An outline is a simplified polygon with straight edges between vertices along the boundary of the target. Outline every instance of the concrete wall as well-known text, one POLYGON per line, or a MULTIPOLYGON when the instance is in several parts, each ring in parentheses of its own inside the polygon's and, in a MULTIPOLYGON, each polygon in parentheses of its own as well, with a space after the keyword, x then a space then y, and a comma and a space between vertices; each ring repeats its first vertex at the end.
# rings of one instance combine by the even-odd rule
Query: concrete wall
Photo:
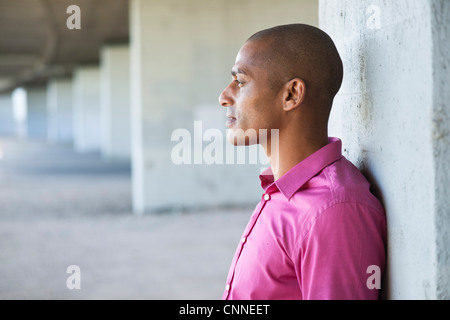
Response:
POLYGON ((345 70, 344 83, 335 101, 330 121, 330 135, 341 137, 343 141, 344 154, 358 166, 374 185, 374 191, 384 204, 387 213, 388 227, 388 260, 384 291, 386 298, 397 299, 450 299, 450 262, 449 257, 450 211, 448 185, 450 181, 449 155, 450 101, 449 93, 450 83, 449 75, 450 61, 449 47, 450 39, 449 25, 450 5, 449 1, 433 0, 398 0, 394 1, 368 0, 320 0, 319 13, 320 27, 332 36, 343 58, 345 70))
POLYGON ((48 137, 50 141, 61 143, 71 143, 73 140, 73 87, 71 78, 60 78, 56 79, 52 79, 47 86, 47 100, 48 122, 48 137))
POLYGON ((46 85, 31 85, 26 87, 27 115, 26 121, 27 125, 27 129, 26 130, 28 138, 43 140, 47 139, 48 114, 47 113, 47 94, 46 85))
POLYGON ((175 165, 171 158, 171 150, 178 143, 171 141, 172 133, 178 129, 187 129, 194 141, 194 120, 202 121, 202 130, 197 130, 200 145, 204 130, 213 128, 225 132, 225 109, 218 104, 218 96, 231 79, 230 72, 239 48, 250 35, 262 29, 285 23, 303 22, 313 24, 318 24, 318 2, 309 0, 285 0, 281 1, 255 0, 232 1, 228 0, 209 1, 205 0, 169 0, 165 1, 147 0, 132 0, 130 9, 131 61, 132 132, 133 204, 135 212, 140 212, 178 207, 196 208, 204 206, 256 204, 262 191, 258 177, 261 167, 257 165, 175 165))
POLYGON ((101 119, 102 141, 101 145, 102 153, 106 158, 113 159, 122 159, 129 160, 131 157, 131 126, 130 111, 131 107, 130 90, 130 67, 129 46, 127 45, 105 45, 101 51, 101 62, 100 66, 101 78, 101 119))
POLYGON ((440 299, 450 299, 450 191, 449 187, 450 183, 450 74, 450 1, 439 0, 441 1, 431 1, 431 25, 433 61, 433 98, 432 119, 432 134, 434 162, 434 203, 436 234, 436 296, 440 299))
POLYGON ((11 93, 7 92, 9 93, 4 93, 0 94, 0 136, 17 136, 17 128, 14 117, 12 97, 11 93))
POLYGON ((76 150, 81 152, 96 151, 100 151, 101 143, 101 130, 100 107, 100 72, 98 66, 80 66, 75 70, 73 78, 74 128, 74 146, 76 150))

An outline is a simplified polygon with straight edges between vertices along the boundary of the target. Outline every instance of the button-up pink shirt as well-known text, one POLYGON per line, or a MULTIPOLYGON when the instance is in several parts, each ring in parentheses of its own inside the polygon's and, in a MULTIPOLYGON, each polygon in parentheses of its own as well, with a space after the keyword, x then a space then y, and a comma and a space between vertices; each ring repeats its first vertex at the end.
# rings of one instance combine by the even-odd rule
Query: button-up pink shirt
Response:
POLYGON ((228 276, 223 299, 258 300, 329 299, 378 299, 379 290, 372 285, 380 280, 385 264, 386 223, 384 209, 378 200, 369 192, 369 183, 354 165, 341 154, 341 140, 331 137, 330 143, 304 160, 275 182, 270 170, 265 171, 260 177, 264 191, 261 201, 256 207, 237 248, 228 276))

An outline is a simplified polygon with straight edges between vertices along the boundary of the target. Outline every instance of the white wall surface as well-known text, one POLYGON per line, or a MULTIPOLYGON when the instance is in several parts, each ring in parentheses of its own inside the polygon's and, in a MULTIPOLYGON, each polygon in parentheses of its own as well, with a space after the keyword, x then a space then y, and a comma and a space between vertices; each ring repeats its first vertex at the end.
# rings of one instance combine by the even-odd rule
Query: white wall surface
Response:
POLYGON ((131 51, 131 64, 132 130, 133 204, 136 212, 140 212, 178 207, 194 208, 206 206, 256 204, 262 193, 259 179, 261 165, 175 165, 171 160, 171 150, 177 143, 170 140, 175 129, 187 129, 194 137, 194 120, 203 121, 203 131, 209 128, 225 131, 226 110, 218 104, 218 96, 231 79, 230 72, 239 49, 248 37, 259 30, 282 24, 300 22, 312 24, 318 24, 318 2, 309 0, 286 0, 280 1, 258 0, 224 1, 194 0, 190 1, 180 0, 157 1, 153 0, 132 0, 130 17, 131 51), (215 111, 208 112, 205 107, 215 111))
POLYGON ((449 291, 450 268, 449 259, 449 196, 448 192, 449 176, 449 89, 450 85, 449 74, 449 27, 450 5, 448 1, 432 0, 398 0, 394 1, 368 0, 320 0, 319 13, 320 27, 334 39, 343 59, 345 73, 343 85, 335 101, 330 121, 330 134, 343 139, 344 154, 361 169, 373 184, 374 193, 381 199, 386 209, 388 224, 388 260, 384 291, 387 299, 425 299, 450 298, 449 291))

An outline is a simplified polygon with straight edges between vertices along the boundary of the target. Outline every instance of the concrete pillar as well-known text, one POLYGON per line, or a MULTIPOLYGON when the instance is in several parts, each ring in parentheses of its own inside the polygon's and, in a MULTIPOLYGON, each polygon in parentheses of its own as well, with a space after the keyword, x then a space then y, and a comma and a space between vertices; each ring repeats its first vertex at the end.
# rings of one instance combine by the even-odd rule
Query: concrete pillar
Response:
POLYGON ((130 100, 130 87, 129 78, 130 70, 129 45, 107 45, 102 48, 101 53, 101 120, 102 139, 101 146, 103 156, 110 159, 122 159, 129 160, 131 151, 130 100))
POLYGON ((47 86, 47 100, 48 122, 48 137, 50 141, 60 143, 72 143, 73 139, 73 95, 72 78, 58 78, 50 80, 47 86))
POLYGON ((14 117, 13 105, 11 92, 0 93, 0 136, 17 136, 17 129, 14 117))
POLYGON ((12 90, 11 96, 13 107, 14 118, 16 125, 16 131, 17 137, 22 138, 26 138, 27 132, 27 93, 24 87, 19 87, 12 90))
POLYGON ((46 85, 30 85, 26 87, 27 107, 27 137, 32 139, 47 140, 47 128, 48 124, 47 117, 47 96, 46 85))
POLYGON ((96 151, 100 151, 101 141, 100 99, 100 72, 98 66, 81 66, 75 69, 73 80, 74 132, 74 149, 80 152, 96 151))
MULTIPOLYGON (((237 2, 222 0, 213 1, 203 0, 170 0, 162 2, 155 0, 132 0, 130 4, 131 68, 133 205, 137 213, 181 207, 193 208, 209 206, 256 204, 262 192, 258 177, 262 165, 215 164, 209 165, 204 163, 201 152, 215 139, 205 133, 208 128, 225 135, 225 108, 218 105, 218 96, 231 79, 230 72, 239 48, 250 35, 262 29, 285 23, 303 22, 313 24, 318 24, 317 1, 303 0, 270 1, 266 0, 245 0, 237 2), (171 155, 180 133, 188 133, 192 148, 191 164, 175 164, 171 155), (194 152, 196 147, 200 148, 200 152, 194 152)), ((220 150, 225 153, 225 142, 220 150)))
POLYGON ((335 101, 330 121, 330 134, 342 138, 345 155, 359 167, 373 183, 374 191, 382 200, 386 208, 388 227, 388 258, 386 279, 384 289, 386 298, 397 299, 450 299, 450 196, 448 187, 450 183, 450 92, 450 76, 448 70, 450 66, 450 2, 441 0, 403 0, 393 1, 353 0, 320 0, 320 27, 332 36, 343 58, 345 69, 344 83, 335 101))

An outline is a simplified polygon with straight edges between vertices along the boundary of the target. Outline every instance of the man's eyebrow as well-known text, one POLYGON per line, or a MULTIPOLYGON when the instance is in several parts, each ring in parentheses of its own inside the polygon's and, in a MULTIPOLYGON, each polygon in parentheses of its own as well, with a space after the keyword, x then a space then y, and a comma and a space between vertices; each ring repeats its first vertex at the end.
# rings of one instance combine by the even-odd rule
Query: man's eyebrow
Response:
POLYGON ((234 69, 231 71, 231 75, 233 76, 237 76, 235 75, 240 74, 247 75, 247 74, 244 70, 240 69, 234 69))

